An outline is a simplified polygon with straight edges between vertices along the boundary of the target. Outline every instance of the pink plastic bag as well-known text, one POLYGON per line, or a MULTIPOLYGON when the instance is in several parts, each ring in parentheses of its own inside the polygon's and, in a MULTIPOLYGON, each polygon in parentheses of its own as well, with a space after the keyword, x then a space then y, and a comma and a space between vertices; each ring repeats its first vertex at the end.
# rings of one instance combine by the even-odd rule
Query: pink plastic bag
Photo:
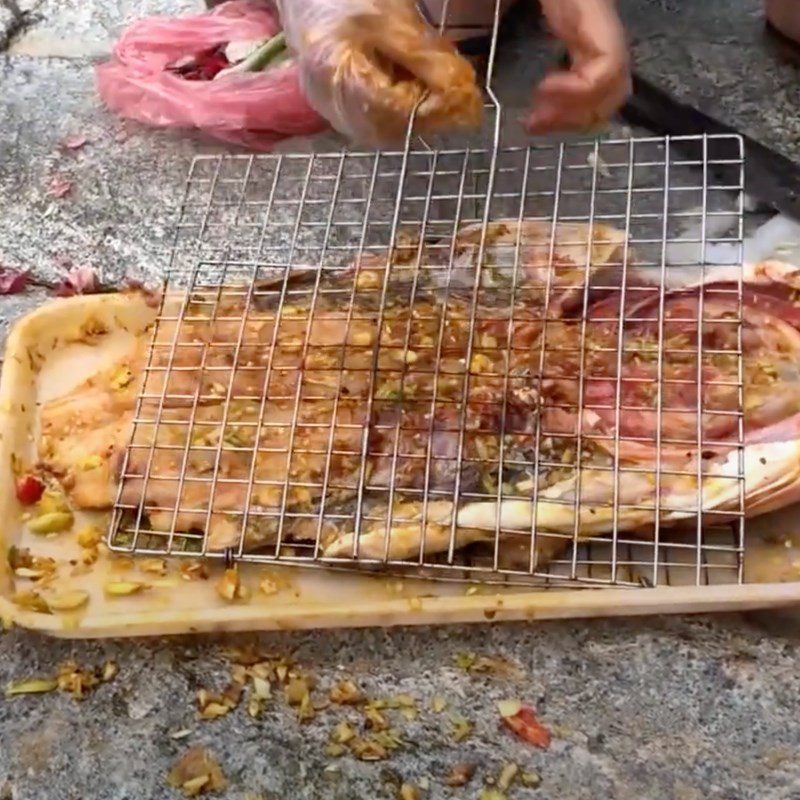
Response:
POLYGON ((114 49, 112 59, 97 68, 96 77, 101 98, 111 110, 121 115, 153 126, 196 128, 223 140, 260 150, 268 150, 283 138, 320 132, 328 124, 308 104, 300 87, 297 66, 290 60, 261 72, 238 73, 215 80, 189 80, 166 68, 184 58, 228 43, 258 40, 275 35, 280 29, 276 16, 268 6, 247 0, 232 0, 207 13, 182 18, 152 17, 139 20, 126 30, 114 49))

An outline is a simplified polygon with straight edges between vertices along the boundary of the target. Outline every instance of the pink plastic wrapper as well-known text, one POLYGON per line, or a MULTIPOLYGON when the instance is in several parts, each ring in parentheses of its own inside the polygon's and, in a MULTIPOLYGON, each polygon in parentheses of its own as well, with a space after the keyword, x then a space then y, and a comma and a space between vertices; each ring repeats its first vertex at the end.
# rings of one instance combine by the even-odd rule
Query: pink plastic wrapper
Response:
POLYGON ((157 127, 196 128, 222 140, 259 150, 270 150, 280 139, 319 132, 327 127, 325 120, 310 107, 301 91, 297 66, 288 60, 262 72, 233 74, 216 80, 188 80, 166 69, 181 59, 227 43, 262 39, 275 35, 280 29, 276 16, 269 6, 246 0, 232 0, 207 13, 182 18, 152 17, 139 20, 127 29, 117 44, 110 61, 98 66, 96 75, 100 97, 109 108, 122 116, 157 127))

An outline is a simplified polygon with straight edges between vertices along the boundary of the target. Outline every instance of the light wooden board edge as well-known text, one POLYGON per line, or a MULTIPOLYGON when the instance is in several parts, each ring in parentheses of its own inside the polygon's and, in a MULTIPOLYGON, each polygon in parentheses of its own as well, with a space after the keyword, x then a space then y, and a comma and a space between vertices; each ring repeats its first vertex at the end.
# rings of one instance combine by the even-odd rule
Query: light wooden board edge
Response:
MULTIPOLYGON (((523 592, 439 597, 395 598, 373 601, 366 607, 350 603, 296 604, 265 615, 264 610, 247 604, 172 613, 169 609, 111 614, 95 613, 82 618, 66 619, 59 615, 39 614, 19 608, 10 601, 11 577, 5 554, 10 530, 0 525, 0 616, 4 622, 62 638, 88 638, 154 636, 194 633, 290 630, 348 627, 430 625, 637 616, 661 614, 731 612, 800 605, 800 582, 651 588, 546 589, 523 592)), ((31 369, 26 356, 29 344, 37 333, 52 327, 52 320, 68 309, 72 316, 95 314, 103 303, 112 311, 126 301, 121 295, 98 295, 49 302, 18 321, 8 337, 0 390, 0 465, 5 469, 23 432, 13 428, 16 420, 12 410, 18 398, 18 386, 31 380, 31 369)), ((12 487, 0 485, 0 520, 16 517, 12 487)))
POLYGON ((800 583, 730 586, 669 587, 630 589, 552 590, 504 595, 388 599, 372 603, 366 608, 343 604, 294 606, 266 615, 249 605, 232 606, 176 616, 168 611, 93 616, 90 621, 70 624, 60 617, 17 610, 7 598, 0 598, 0 609, 6 621, 61 638, 86 638, 160 636, 180 634, 371 627, 381 627, 558 620, 747 611, 800 605, 800 583))

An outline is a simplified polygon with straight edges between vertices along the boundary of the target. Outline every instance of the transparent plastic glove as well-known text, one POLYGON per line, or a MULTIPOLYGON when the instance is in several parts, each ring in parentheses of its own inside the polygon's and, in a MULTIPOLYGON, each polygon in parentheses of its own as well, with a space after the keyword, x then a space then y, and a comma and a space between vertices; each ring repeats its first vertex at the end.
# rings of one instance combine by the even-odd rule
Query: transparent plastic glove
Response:
POLYGON ((628 52, 623 28, 616 11, 614 0, 542 0, 542 8, 552 33, 561 40, 570 53, 572 64, 571 69, 552 73, 534 91, 533 109, 527 121, 528 130, 533 133, 573 130, 589 130, 608 120, 623 104, 631 89, 628 52))
POLYGON ((404 136, 411 114, 420 102, 415 119, 415 131, 421 134, 450 129, 478 126, 483 104, 472 66, 458 54, 457 50, 424 20, 411 0, 277 0, 281 19, 288 43, 300 67, 301 85, 310 104, 338 130, 353 140, 366 144, 384 144, 400 140, 404 136))

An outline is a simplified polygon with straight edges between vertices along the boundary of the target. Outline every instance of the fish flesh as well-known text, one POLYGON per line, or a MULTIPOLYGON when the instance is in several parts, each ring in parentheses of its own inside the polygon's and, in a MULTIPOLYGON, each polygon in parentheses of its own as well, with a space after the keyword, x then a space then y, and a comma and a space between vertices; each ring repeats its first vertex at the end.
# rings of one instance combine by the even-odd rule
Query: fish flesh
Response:
MULTIPOLYGON (((382 559, 387 550, 396 559, 416 559, 422 539, 427 553, 441 541, 441 549, 450 551, 476 541, 506 543, 517 548, 532 566, 542 566, 573 542, 624 530, 651 537, 655 523, 665 527, 700 518, 710 524, 722 522, 743 510, 749 517, 765 513, 800 500, 800 404, 797 357, 800 352, 800 311, 794 298, 800 272, 782 262, 763 262, 738 275, 718 273, 715 283, 668 292, 659 291, 645 300, 626 299, 621 290, 590 306, 579 338, 573 327, 568 336, 581 343, 570 360, 568 347, 557 347, 558 334, 547 337, 556 357, 543 371, 541 427, 573 444, 579 432, 585 449, 580 464, 574 451, 570 453, 570 471, 561 480, 540 482, 536 492, 529 482, 518 483, 486 501, 438 504, 432 514, 420 507, 405 510, 401 538, 387 524, 341 537, 326 549, 327 556, 382 559), (607 463, 598 468, 591 453, 606 453, 607 463), (548 414, 548 403, 556 402, 563 410, 557 417, 548 414), (425 537, 432 525, 437 531, 432 543, 425 537)), ((564 460, 563 443, 557 449, 564 460)))
POLYGON ((300 514, 317 513, 366 489, 450 491, 480 486, 485 464, 498 457, 501 426, 529 433, 536 415, 538 388, 527 358, 539 324, 537 309, 550 284, 554 314, 576 302, 575 286, 585 273, 596 277, 620 261, 621 234, 598 224, 589 243, 584 228, 533 221, 521 224, 492 223, 484 238, 479 227, 466 227, 447 249, 416 242, 399 244, 390 256, 370 251, 348 270, 327 276, 318 270, 302 270, 270 284, 166 295, 149 353, 139 352, 43 408, 42 466, 63 479, 75 502, 88 507, 105 507, 115 492, 113 477, 120 458, 126 462, 121 501, 135 507, 143 505, 152 530, 204 530, 213 548, 233 546, 240 540, 242 512, 249 517, 244 546, 257 547, 283 532, 286 510, 300 514), (474 305, 469 286, 479 277, 498 285, 485 293, 492 306, 474 305), (134 397, 141 394, 128 458, 121 455, 130 434, 120 422, 133 415, 134 397), (552 248, 559 268, 548 271, 552 248))
POLYGON ((42 409, 41 466, 61 480, 77 507, 103 508, 112 504, 121 481, 120 501, 149 531, 203 534, 207 548, 245 551, 310 541, 317 556, 360 561, 407 561, 472 546, 496 546, 540 568, 573 542, 622 530, 646 537, 653 529, 703 518, 715 522, 742 510, 760 514, 800 498, 800 402, 797 394, 800 312, 792 297, 800 282, 796 268, 766 261, 744 271, 714 272, 714 282, 668 290, 648 282, 622 232, 602 224, 500 221, 463 227, 450 240, 430 241, 400 237, 392 251, 366 251, 345 269, 301 268, 249 286, 202 287, 166 293, 152 342, 42 409))

